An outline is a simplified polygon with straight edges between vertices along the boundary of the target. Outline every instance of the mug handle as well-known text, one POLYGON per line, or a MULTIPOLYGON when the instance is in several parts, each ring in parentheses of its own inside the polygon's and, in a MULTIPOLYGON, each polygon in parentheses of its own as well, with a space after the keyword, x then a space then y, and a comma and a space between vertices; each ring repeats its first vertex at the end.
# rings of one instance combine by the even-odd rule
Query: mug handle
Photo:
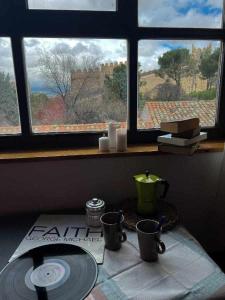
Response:
POLYGON ((163 179, 162 179, 158 182, 163 185, 164 185, 164 189, 163 193, 160 197, 160 199, 162 199, 166 197, 168 190, 170 186, 167 180, 163 179))
POLYGON ((164 243, 157 237, 156 236, 157 248, 157 252, 160 254, 162 254, 166 251, 166 247, 164 243))
POLYGON ((125 232, 123 232, 125 231, 121 232, 120 239, 121 243, 125 242, 127 240, 127 236, 125 232))

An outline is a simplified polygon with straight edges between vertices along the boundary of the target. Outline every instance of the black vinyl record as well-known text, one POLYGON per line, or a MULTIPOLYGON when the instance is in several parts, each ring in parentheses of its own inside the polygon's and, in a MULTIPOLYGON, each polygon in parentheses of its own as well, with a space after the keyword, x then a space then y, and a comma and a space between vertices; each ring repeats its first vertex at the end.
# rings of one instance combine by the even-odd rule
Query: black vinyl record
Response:
POLYGON ((95 260, 91 255, 81 248, 76 246, 63 244, 51 244, 53 245, 42 246, 29 251, 7 265, 0 275, 0 300, 79 300, 83 299, 89 294, 95 283, 97 278, 97 265, 95 260))

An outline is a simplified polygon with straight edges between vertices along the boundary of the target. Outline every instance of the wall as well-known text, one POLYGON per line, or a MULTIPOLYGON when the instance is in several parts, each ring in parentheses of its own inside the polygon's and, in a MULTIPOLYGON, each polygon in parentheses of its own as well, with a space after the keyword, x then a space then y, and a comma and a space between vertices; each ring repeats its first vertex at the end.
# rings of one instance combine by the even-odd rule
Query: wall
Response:
POLYGON ((1 201, 0 214, 39 211, 51 209, 56 209, 82 207, 87 200, 94 196, 98 196, 109 202, 118 202, 125 198, 135 196, 135 187, 132 176, 148 168, 151 172, 167 179, 171 185, 167 200, 176 205, 182 221, 185 225, 208 250, 224 247, 222 241, 216 242, 219 230, 223 236, 223 228, 221 228, 219 220, 223 220, 225 205, 223 200, 225 191, 224 186, 218 183, 223 153, 205 153, 187 157, 170 155, 117 158, 111 158, 52 161, 0 163, 1 175, 1 181, 0 197, 1 201), (217 194, 218 184, 221 191, 217 194))

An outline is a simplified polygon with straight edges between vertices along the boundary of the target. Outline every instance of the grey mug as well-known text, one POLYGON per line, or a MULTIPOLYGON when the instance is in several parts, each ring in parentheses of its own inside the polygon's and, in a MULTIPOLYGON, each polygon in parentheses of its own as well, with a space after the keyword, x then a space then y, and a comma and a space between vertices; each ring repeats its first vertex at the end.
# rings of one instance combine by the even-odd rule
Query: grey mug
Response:
POLYGON ((145 261, 153 262, 158 260, 158 254, 163 254, 166 250, 165 244, 160 240, 160 237, 161 229, 158 222, 154 220, 146 219, 147 220, 142 220, 137 223, 136 225, 136 229, 138 237, 138 241, 139 245, 140 253, 141 258, 145 261))

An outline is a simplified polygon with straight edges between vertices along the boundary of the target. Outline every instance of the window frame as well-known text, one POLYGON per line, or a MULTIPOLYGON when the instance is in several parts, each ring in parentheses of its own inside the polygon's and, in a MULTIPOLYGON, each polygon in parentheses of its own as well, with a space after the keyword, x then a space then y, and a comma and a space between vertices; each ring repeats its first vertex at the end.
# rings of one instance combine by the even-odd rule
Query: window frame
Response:
MULTIPOLYGON (((225 44, 225 15, 223 10, 223 25, 221 29, 181 28, 164 28, 138 27, 138 0, 117 0, 117 11, 78 11, 38 10, 28 9, 28 4, 27 0, 6 0, 6 6, 7 13, 0 17, 0 37, 7 37, 11 38, 12 49, 20 115, 21 127, 22 134, 10 136, 0 136, 1 144, 1 149, 22 149, 76 147, 87 146, 93 146, 98 144, 98 138, 103 134, 100 132, 36 134, 32 132, 30 118, 27 83, 27 79, 23 43, 23 38, 29 37, 76 38, 119 38, 127 40, 128 50, 128 143, 135 144, 155 142, 158 135, 162 134, 161 130, 155 129, 143 130, 137 129, 138 95, 138 83, 137 79, 138 59, 138 44, 139 40, 147 39, 160 40, 166 39, 199 40, 220 40, 222 49, 221 58, 221 74, 218 103, 218 116, 215 127, 203 129, 208 132, 209 139, 223 139, 225 135, 225 96, 224 60, 225 56, 224 46, 225 44), (91 23, 91 27, 86 25, 91 23)), ((223 0, 223 7, 225 7, 225 0, 223 0)))

